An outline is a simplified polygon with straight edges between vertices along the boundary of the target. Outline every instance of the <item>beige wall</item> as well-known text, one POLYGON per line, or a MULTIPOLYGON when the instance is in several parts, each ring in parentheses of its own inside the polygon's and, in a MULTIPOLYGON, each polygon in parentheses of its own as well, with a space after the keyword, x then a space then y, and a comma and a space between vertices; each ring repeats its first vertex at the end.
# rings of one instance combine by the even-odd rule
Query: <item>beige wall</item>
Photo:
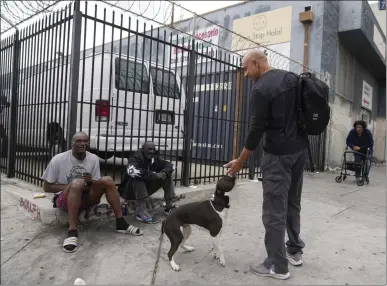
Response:
POLYGON ((326 148, 326 163, 329 167, 333 167, 340 166, 343 153, 346 146, 346 139, 348 134, 352 127, 353 121, 351 114, 351 102, 341 97, 336 96, 334 104, 331 104, 331 119, 328 128, 328 134, 326 148))
POLYGON ((374 123, 374 133, 373 131, 375 145, 374 146, 374 156, 380 160, 385 160, 386 158, 385 159, 386 153, 385 155, 386 149, 386 119, 384 118, 377 118, 377 119, 374 123))
MULTIPOLYGON (((353 123, 357 120, 359 120, 359 114, 355 114, 351 111, 352 102, 344 98, 337 95, 333 104, 331 104, 331 120, 327 129, 328 131, 326 149, 326 165, 330 167, 335 167, 340 166, 343 153, 346 146, 346 139, 349 132, 353 127, 353 123)), ((375 144, 374 147, 374 156, 381 160, 385 160, 386 136, 386 119, 378 118, 378 119, 369 123, 368 127, 371 131, 373 135, 375 144)))

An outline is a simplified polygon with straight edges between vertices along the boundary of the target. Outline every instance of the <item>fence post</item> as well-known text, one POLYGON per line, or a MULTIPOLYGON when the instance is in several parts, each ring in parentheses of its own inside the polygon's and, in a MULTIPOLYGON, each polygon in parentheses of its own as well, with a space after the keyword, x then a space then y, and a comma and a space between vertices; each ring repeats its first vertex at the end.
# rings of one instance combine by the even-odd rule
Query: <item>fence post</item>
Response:
POLYGON ((17 124, 17 116, 18 94, 18 88, 19 66, 19 59, 20 53, 19 49, 20 45, 19 38, 19 30, 16 29, 16 32, 14 36, 13 50, 12 69, 12 77, 11 98, 10 111, 8 121, 8 128, 9 132, 8 141, 7 166, 7 177, 11 178, 15 176, 16 150, 16 138, 17 134, 16 130, 17 124))
POLYGON ((68 106, 67 131, 66 137, 67 139, 67 150, 71 149, 71 140, 73 136, 76 132, 77 114, 78 95, 79 81, 80 52, 81 45, 82 19, 82 13, 80 10, 80 0, 76 0, 74 3, 73 19, 72 36, 71 59, 70 84, 70 90, 68 106))
POLYGON ((243 76, 242 71, 238 70, 236 73, 236 97, 235 101, 234 120, 234 126, 233 135, 234 133, 233 142, 233 148, 232 159, 236 159, 237 155, 238 145, 239 141, 238 139, 239 135, 240 117, 240 108, 241 100, 243 93, 243 85, 244 87, 243 76))
POLYGON ((188 187, 189 183, 190 170, 190 166, 192 153, 192 139, 194 114, 193 113, 193 99, 195 80, 196 59, 195 42, 193 39, 189 59, 188 67, 187 88, 186 106, 185 119, 185 134, 186 134, 184 142, 184 154, 182 176, 182 185, 188 187))

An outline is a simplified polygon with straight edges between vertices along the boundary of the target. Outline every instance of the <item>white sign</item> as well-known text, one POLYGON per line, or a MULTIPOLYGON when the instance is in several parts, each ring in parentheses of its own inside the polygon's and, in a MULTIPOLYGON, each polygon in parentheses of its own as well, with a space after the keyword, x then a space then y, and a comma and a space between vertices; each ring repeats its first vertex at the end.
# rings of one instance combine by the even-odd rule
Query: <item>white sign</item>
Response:
MULTIPOLYGON (((289 61, 290 55, 290 41, 285 43, 271 45, 266 48, 260 47, 258 49, 264 52, 268 59, 268 61, 271 67, 278 69, 287 70, 289 71, 290 59, 289 61), (270 50, 266 49, 269 48, 270 50)), ((253 49, 252 48, 236 52, 243 56, 249 51, 253 49)))
POLYGON ((363 80, 362 97, 362 107, 363 107, 371 111, 372 111, 372 106, 373 90, 372 86, 367 83, 367 82, 363 80))
MULTIPOLYGON (((211 57, 214 57, 218 49, 217 46, 219 42, 219 37, 221 32, 220 27, 214 25, 209 27, 205 28, 198 29, 195 33, 195 47, 198 53, 205 54, 211 57)), ((175 67, 177 63, 177 67, 184 66, 188 65, 188 56, 189 52, 185 50, 172 46, 171 61, 171 67, 175 67)), ((173 35, 171 42, 176 45, 183 47, 187 49, 191 49, 192 42, 193 36, 192 38, 193 31, 186 34, 173 35)), ((197 62, 198 64, 207 62, 209 59, 206 57, 201 57, 200 54, 197 58, 197 62)))

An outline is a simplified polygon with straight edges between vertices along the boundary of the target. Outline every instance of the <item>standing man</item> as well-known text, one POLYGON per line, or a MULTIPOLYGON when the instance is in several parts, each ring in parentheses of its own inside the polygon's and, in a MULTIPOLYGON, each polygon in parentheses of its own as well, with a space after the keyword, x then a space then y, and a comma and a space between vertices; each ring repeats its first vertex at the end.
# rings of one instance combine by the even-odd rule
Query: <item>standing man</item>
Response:
POLYGON ((305 151, 308 145, 307 136, 299 133, 297 124, 296 95, 297 77, 287 71, 271 68, 264 53, 256 50, 248 53, 242 60, 242 67, 245 76, 254 82, 251 94, 250 104, 251 108, 250 114, 250 126, 244 148, 238 158, 225 165, 229 174, 234 174, 241 170, 244 163, 257 147, 264 133, 264 155, 261 164, 263 192, 263 203, 262 218, 265 229, 265 244, 268 256, 262 263, 250 266, 251 271, 256 274, 285 280, 291 276, 288 270, 288 261, 293 265, 302 265, 302 250, 305 245, 299 236, 300 230, 301 190, 302 192, 304 164, 306 158, 305 151), (287 247, 285 251, 285 228, 287 231, 289 239, 286 243, 287 247))
POLYGON ((136 199, 136 219, 145 223, 158 223, 148 212, 146 206, 146 199, 161 188, 163 188, 166 205, 164 209, 166 216, 176 207, 172 202, 176 195, 175 196, 174 184, 172 174, 174 170, 174 165, 168 161, 162 159, 158 156, 154 142, 148 141, 143 144, 141 149, 139 150, 130 157, 128 161, 127 172, 122 183, 120 185, 119 191, 121 196, 127 200, 136 199))
POLYGON ((80 211, 99 204, 101 197, 105 194, 107 200, 112 208, 116 218, 116 231, 122 233, 134 235, 143 235, 142 231, 138 228, 127 223, 123 217, 119 195, 116 188, 115 183, 110 177, 100 177, 99 158, 95 155, 86 151, 89 143, 88 136, 83 132, 77 132, 72 139, 72 149, 54 156, 48 165, 42 177, 44 181, 43 188, 45 192, 52 193, 57 193, 54 197, 54 207, 61 209, 68 214, 69 224, 68 237, 64 240, 63 247, 63 252, 73 252, 77 250, 78 246, 77 218, 80 211))

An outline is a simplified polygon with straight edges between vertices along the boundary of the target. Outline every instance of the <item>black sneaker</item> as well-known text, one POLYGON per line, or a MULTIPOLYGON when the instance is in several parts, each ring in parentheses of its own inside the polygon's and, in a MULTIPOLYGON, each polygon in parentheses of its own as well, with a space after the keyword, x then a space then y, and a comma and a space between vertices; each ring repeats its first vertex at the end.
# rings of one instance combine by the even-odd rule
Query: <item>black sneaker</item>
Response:
POLYGON ((166 207, 165 205, 164 210, 165 214, 168 215, 175 209, 177 208, 177 206, 173 204, 171 207, 166 207))

